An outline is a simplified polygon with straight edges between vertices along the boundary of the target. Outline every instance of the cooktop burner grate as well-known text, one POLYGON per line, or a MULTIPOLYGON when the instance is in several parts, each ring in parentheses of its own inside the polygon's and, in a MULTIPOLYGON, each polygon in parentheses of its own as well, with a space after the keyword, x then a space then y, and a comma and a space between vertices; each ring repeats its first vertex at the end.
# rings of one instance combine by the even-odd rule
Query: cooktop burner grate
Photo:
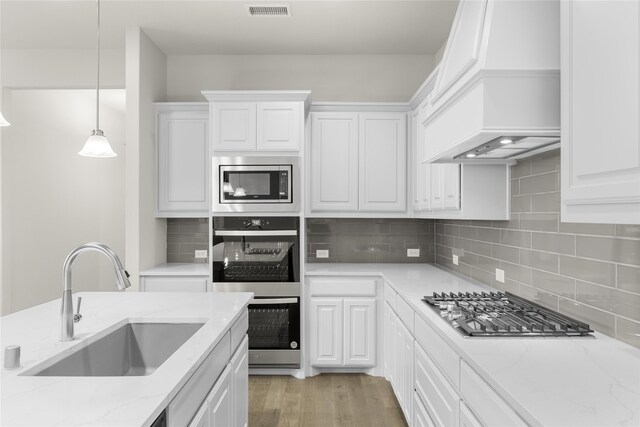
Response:
POLYGON ((459 327, 466 335, 473 336, 584 336, 592 332, 589 325, 507 292, 440 293, 434 292, 433 296, 425 296, 424 301, 440 312, 441 316, 447 320, 455 327, 459 327))

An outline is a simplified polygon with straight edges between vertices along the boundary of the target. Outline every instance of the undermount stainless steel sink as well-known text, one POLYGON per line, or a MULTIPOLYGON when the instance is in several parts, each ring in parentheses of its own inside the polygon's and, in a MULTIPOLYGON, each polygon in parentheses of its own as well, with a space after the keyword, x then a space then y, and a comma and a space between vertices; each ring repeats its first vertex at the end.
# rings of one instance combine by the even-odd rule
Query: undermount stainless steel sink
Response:
POLYGON ((61 360, 41 370, 36 367, 34 372, 22 375, 41 376, 58 376, 62 377, 75 376, 141 376, 150 375, 160 366, 179 348, 202 327, 203 323, 127 323, 105 336, 65 357, 61 360))

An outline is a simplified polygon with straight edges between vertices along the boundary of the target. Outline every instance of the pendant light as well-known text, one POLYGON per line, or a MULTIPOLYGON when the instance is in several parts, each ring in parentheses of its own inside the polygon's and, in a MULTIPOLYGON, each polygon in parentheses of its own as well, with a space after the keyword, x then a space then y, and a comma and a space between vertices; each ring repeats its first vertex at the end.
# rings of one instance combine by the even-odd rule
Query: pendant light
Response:
POLYGON ((99 119, 100 69, 100 0, 97 0, 97 69, 96 92, 96 127, 88 138, 82 150, 77 154, 88 157, 114 157, 118 155, 113 150, 103 132, 99 127, 99 119))

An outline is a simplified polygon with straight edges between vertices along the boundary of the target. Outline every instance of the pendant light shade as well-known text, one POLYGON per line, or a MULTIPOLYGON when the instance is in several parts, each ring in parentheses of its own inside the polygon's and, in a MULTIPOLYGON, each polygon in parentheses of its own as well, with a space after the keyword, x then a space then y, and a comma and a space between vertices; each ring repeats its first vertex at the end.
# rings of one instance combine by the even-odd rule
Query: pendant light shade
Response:
POLYGON ((87 140, 81 151, 77 154, 88 157, 99 157, 97 158, 113 157, 117 156, 110 145, 102 130, 100 130, 99 123, 99 106, 100 84, 100 0, 97 0, 97 68, 96 91, 96 126, 87 140))
POLYGON ((0 113, 0 127, 3 127, 10 126, 10 124, 3 116, 1 112, 0 113))
POLYGON ((89 157, 116 157, 117 155, 113 150, 108 141, 101 130, 97 129, 92 131, 92 133, 87 140, 83 148, 78 154, 82 156, 89 157))

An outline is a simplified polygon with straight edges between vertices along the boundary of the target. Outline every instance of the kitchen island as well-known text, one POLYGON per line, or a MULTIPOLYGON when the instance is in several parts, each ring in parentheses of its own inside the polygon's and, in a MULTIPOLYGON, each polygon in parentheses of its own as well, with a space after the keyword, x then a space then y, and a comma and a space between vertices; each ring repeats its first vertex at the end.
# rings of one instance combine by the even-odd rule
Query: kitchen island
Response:
MULTIPOLYGON (((190 381, 200 366, 223 344, 232 352, 236 345, 230 332, 233 325, 245 320, 251 293, 164 293, 97 292, 75 294, 82 297, 82 320, 75 325, 75 340, 67 342, 60 342, 60 300, 55 300, 0 318, 2 346, 21 345, 21 367, 11 370, 2 370, 1 378, 0 425, 5 426, 126 426, 139 427, 150 426, 190 381), (126 322, 131 323, 203 323, 202 327, 151 374, 142 376, 84 376, 68 377, 24 375, 44 361, 52 358, 56 360, 95 341, 97 336, 126 322)), ((246 327, 237 334, 242 337, 246 332, 246 327)), ((207 379, 212 385, 217 377, 207 379)))
MULTIPOLYGON (((430 264, 305 264, 305 286, 318 277, 328 282, 333 277, 345 284, 349 278, 380 277, 384 286, 384 305, 400 313, 401 329, 406 329, 411 342, 415 343, 415 385, 410 385, 411 394, 420 388, 419 361, 429 360, 432 377, 444 383, 440 396, 429 393, 435 386, 426 387, 426 394, 432 397, 431 404, 447 394, 448 405, 433 404, 434 411, 452 416, 441 420, 446 425, 457 425, 459 404, 461 423, 471 408, 481 420, 481 424, 494 425, 575 426, 640 426, 640 350, 627 344, 597 332, 585 337, 469 337, 465 337, 422 300, 424 296, 439 292, 486 292, 495 290, 430 264), (507 422, 492 422, 489 417, 499 413, 513 413, 516 417, 507 422), (484 398, 490 395, 495 397, 493 401, 484 398)), ((422 425, 419 420, 408 420, 410 425, 422 425)), ((385 357, 390 344, 385 342, 385 357)), ((465 425, 473 425, 465 418, 465 425)), ((402 352, 400 347, 391 350, 402 352)), ((412 401, 412 395, 404 403, 412 401)))

